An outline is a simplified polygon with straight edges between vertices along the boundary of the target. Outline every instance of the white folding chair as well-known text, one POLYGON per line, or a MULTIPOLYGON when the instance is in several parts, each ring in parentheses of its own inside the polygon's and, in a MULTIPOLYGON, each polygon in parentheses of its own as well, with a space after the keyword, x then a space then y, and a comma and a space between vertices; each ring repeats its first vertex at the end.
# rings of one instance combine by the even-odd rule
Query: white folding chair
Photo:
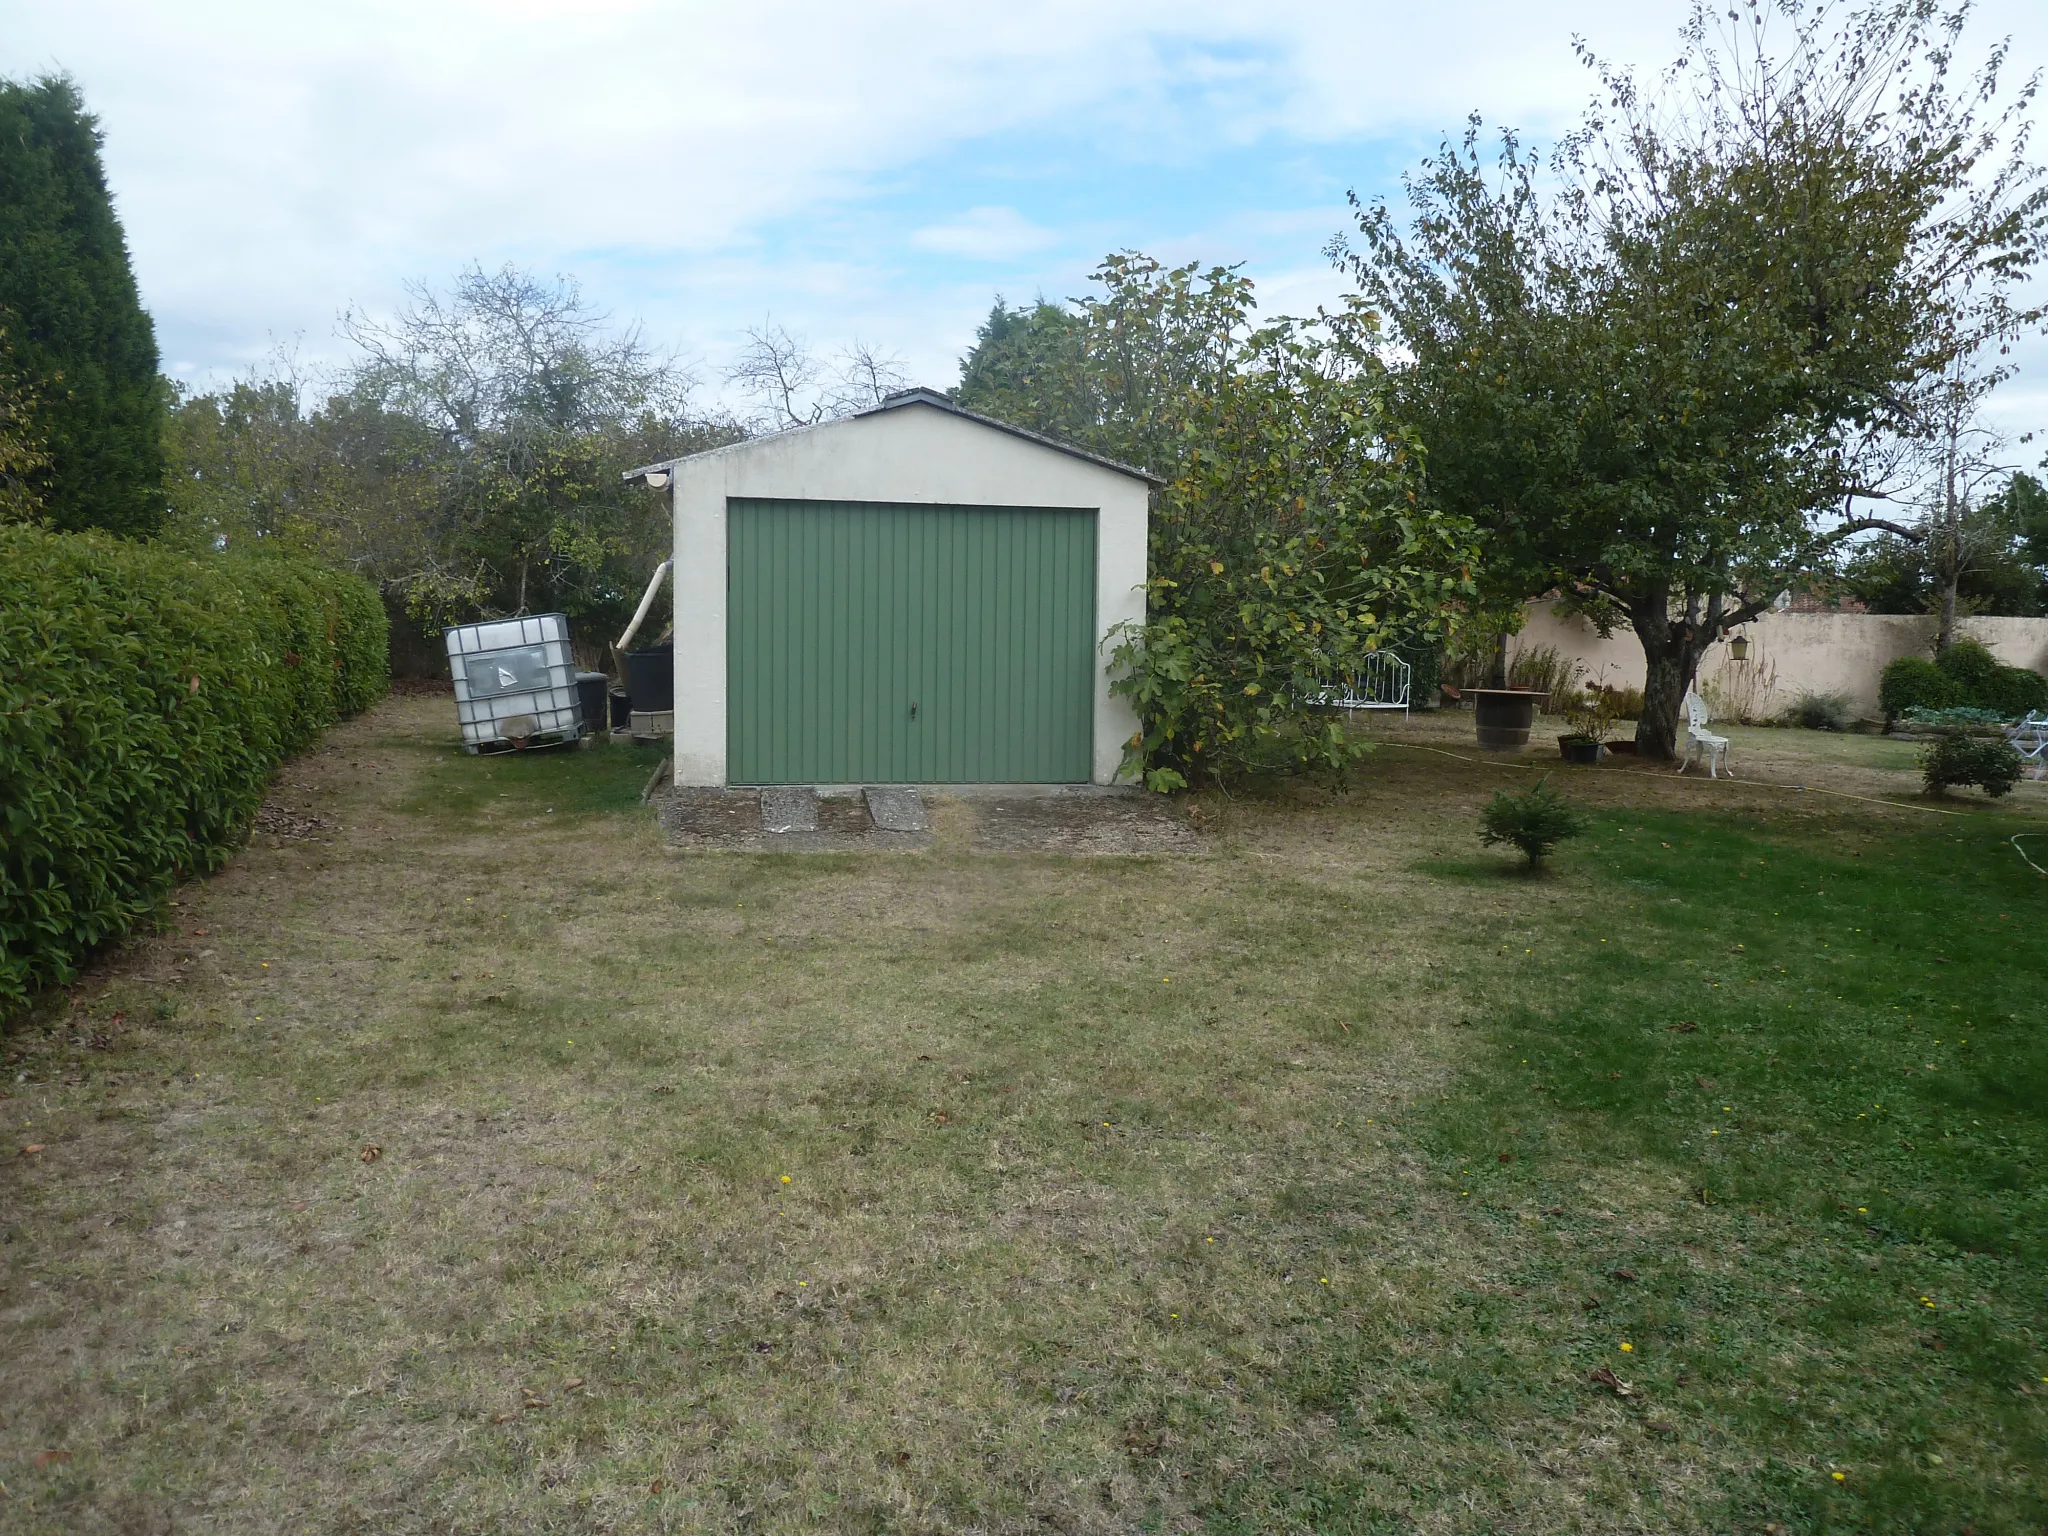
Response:
POLYGON ((2027 715, 2008 730, 2007 739, 2021 757, 2025 772, 2030 779, 2040 779, 2048 775, 2048 718, 2030 710, 2027 715))

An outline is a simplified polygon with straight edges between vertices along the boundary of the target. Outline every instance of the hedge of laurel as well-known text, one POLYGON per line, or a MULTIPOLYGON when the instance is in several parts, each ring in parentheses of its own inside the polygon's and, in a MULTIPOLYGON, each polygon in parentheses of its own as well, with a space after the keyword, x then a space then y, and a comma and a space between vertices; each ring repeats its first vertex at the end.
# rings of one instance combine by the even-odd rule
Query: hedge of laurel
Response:
POLYGON ((179 880, 215 868, 244 840, 273 769, 325 727, 381 698, 388 687, 388 621, 381 599, 361 578, 306 560, 265 554, 197 556, 98 535, 71 535, 0 526, 0 1013, 19 1005, 38 988, 71 979, 82 956, 153 915, 179 880))

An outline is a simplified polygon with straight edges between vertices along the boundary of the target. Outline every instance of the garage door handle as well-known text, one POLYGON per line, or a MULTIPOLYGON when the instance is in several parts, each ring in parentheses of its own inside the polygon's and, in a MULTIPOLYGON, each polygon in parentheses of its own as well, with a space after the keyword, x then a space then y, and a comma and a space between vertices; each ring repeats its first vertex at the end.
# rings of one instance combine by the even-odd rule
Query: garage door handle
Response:
POLYGON ((913 701, 910 705, 909 715, 911 720, 916 720, 919 706, 917 702, 913 701))

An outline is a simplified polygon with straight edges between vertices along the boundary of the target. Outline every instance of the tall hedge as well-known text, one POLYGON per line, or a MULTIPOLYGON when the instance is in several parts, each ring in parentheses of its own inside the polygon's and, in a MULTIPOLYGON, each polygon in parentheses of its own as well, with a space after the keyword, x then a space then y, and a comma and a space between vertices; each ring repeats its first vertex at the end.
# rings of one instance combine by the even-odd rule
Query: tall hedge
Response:
POLYGON ((153 323, 143 307, 102 163, 101 134, 74 84, 60 75, 25 82, 0 79, 0 314, 47 463, 36 478, 42 519, 59 530, 101 529, 144 536, 162 524, 167 506, 163 491, 166 402, 153 323))
POLYGON ((70 979, 80 958, 154 912, 177 880, 218 866, 243 840, 273 768, 326 726, 373 703, 388 688, 387 617, 378 595, 360 578, 303 560, 265 554, 197 557, 96 534, 67 535, 0 526, 0 1013, 23 1001, 35 988, 70 979))

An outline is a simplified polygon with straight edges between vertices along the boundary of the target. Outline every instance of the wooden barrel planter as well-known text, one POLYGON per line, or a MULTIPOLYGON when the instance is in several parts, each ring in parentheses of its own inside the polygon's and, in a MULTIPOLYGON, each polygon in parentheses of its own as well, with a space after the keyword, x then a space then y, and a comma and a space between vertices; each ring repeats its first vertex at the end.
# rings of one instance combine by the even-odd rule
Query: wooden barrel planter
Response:
POLYGON ((1495 689, 1467 689, 1475 701, 1475 714, 1478 745, 1484 750, 1517 751, 1527 748, 1538 702, 1548 697, 1547 692, 1495 689))

